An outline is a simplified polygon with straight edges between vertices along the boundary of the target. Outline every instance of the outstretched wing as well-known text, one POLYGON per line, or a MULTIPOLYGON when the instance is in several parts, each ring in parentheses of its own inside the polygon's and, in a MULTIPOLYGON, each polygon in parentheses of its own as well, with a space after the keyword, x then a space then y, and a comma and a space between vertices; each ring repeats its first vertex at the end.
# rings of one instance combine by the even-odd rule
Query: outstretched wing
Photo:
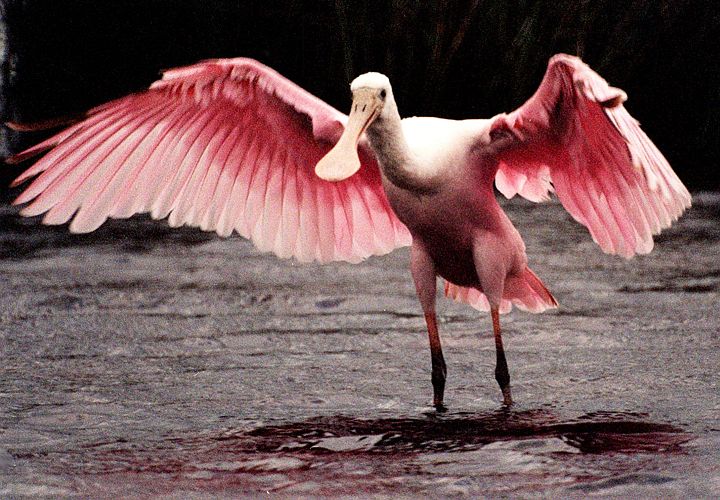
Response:
POLYGON ((691 203, 690 194, 662 155, 623 106, 626 96, 622 90, 612 87, 578 58, 560 53, 550 60, 546 74, 538 90, 522 107, 507 115, 499 115, 491 125, 490 139, 498 141, 500 164, 495 180, 497 188, 508 198, 518 194, 533 201, 547 200, 553 188, 562 204, 575 219, 588 228, 593 239, 605 252, 629 257, 649 252, 653 245, 652 236, 671 225, 691 203))
POLYGON ((357 175, 337 184, 323 181, 314 174, 314 166, 337 141, 348 117, 256 61, 241 58, 209 61, 168 71, 145 92, 124 97, 91 110, 84 120, 10 160, 17 162, 46 150, 52 149, 14 182, 15 186, 40 173, 14 203, 31 203, 20 212, 27 216, 45 213, 45 224, 63 224, 72 218, 71 232, 92 232, 108 218, 123 218, 149 211, 155 219, 169 216, 171 226, 192 225, 227 236, 234 230, 253 241, 260 250, 304 261, 360 260, 410 243, 410 233, 394 215, 383 192, 377 164, 371 154, 365 154, 364 166, 357 175))

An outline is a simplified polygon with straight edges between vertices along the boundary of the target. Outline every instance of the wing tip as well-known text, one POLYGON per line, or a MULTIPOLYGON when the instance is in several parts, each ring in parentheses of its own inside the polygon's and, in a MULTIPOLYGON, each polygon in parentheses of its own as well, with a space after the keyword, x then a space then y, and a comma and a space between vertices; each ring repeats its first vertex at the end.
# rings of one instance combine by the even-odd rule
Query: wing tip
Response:
MULTIPOLYGON (((16 165, 21 163, 29 159, 34 157, 55 146, 55 144, 47 144, 40 147, 42 145, 38 145, 16 154, 9 156, 4 159, 4 162, 9 165, 16 165)), ((18 179, 22 178, 24 174, 15 181, 13 182, 18 182, 18 179)))
POLYGON ((69 232, 73 234, 86 234, 94 231, 97 229, 107 221, 107 217, 97 217, 94 219, 84 220, 77 217, 74 217, 69 226, 69 232))

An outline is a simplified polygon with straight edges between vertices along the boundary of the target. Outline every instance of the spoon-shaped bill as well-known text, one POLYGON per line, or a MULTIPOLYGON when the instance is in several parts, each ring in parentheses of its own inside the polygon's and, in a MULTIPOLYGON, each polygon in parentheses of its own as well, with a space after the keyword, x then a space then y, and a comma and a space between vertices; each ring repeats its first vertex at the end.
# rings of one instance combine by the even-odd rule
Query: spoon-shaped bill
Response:
POLYGON ((380 112, 382 102, 371 89, 359 89, 354 92, 351 110, 347 125, 337 144, 315 165, 315 172, 317 176, 325 180, 335 182, 343 180, 351 176, 357 172, 361 165, 357 150, 357 145, 363 133, 380 112))

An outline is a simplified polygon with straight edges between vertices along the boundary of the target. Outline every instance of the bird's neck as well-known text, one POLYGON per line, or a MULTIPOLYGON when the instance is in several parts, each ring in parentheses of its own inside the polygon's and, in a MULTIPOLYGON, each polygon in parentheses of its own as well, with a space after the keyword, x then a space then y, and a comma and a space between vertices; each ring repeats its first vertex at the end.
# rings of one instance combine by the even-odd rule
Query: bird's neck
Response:
POLYGON ((405 137, 400 116, 394 102, 388 102, 383 112, 371 125, 367 130, 368 139, 376 155, 383 174, 392 184, 400 188, 420 194, 432 193, 436 190, 432 180, 425 178, 414 168, 414 158, 405 137))

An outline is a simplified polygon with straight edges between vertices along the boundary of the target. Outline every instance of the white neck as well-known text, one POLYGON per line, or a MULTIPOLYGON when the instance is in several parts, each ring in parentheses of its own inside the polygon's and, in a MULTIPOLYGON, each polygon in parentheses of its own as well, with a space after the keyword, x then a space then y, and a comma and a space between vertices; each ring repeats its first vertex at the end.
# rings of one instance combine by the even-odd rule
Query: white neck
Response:
POLYGON ((383 173, 392 184, 400 188, 420 194, 428 194, 436 191, 435 181, 420 176, 416 170, 412 168, 413 157, 403 132, 401 119, 394 99, 388 98, 382 112, 368 128, 367 133, 371 145, 377 156, 380 167, 383 173))

